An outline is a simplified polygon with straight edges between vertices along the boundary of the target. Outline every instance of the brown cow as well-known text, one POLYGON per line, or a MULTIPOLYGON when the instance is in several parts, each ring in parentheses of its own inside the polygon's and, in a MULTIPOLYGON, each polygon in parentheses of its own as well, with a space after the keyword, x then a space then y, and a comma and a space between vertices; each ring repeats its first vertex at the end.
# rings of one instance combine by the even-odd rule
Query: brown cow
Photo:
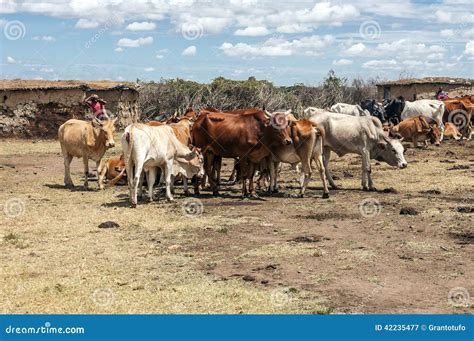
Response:
POLYGON ((294 164, 301 162, 302 167, 300 196, 304 196, 306 188, 310 180, 312 172, 311 163, 314 159, 319 171, 323 186, 322 198, 328 198, 329 194, 323 161, 324 130, 316 124, 307 119, 298 120, 293 119, 295 125, 287 128, 294 144, 286 146, 273 146, 269 158, 270 186, 269 191, 277 192, 277 171, 280 162, 294 164))
POLYGON ((242 196, 256 197, 253 178, 257 166, 260 161, 269 155, 270 149, 275 145, 291 144, 292 142, 287 130, 288 124, 287 116, 289 112, 272 115, 269 120, 263 111, 253 108, 237 110, 231 113, 202 110, 194 123, 192 137, 194 145, 201 148, 205 155, 205 171, 208 177, 214 195, 219 195, 212 169, 215 157, 234 158, 238 157, 243 179, 242 196))
POLYGON ((462 135, 457 128, 456 125, 450 122, 445 122, 445 138, 450 139, 448 138, 452 138, 456 140, 460 140, 462 137, 462 135))
MULTIPOLYGON (((58 131, 58 135, 64 159, 65 172, 64 181, 65 185, 72 188, 74 185, 70 176, 70 163, 74 157, 82 157, 84 165, 84 187, 88 190, 88 176, 89 172, 88 163, 89 158, 95 161, 98 169, 100 162, 106 150, 115 146, 114 133, 115 129, 114 125, 117 119, 111 120, 106 120, 100 121, 96 119, 90 122, 74 119, 70 119, 60 126, 58 131)), ((103 180, 99 175, 98 183, 100 187, 103 180)))
POLYGON ((414 148, 418 146, 418 140, 423 140, 427 146, 426 140, 429 139, 431 143, 433 143, 439 147, 440 141, 440 137, 441 133, 437 125, 433 122, 428 123, 428 119, 422 116, 416 116, 418 117, 409 118, 404 120, 397 125, 393 126, 390 130, 390 136, 401 135, 404 139, 409 140, 414 144, 414 148))

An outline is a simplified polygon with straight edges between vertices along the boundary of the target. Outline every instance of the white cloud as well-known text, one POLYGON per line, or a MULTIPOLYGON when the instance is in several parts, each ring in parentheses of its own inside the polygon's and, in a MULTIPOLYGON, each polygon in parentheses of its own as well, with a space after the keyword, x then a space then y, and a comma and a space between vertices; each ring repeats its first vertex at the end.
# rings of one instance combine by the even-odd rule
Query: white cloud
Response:
POLYGON ((355 56, 355 55, 359 55, 367 49, 363 43, 358 43, 353 45, 343 52, 346 53, 344 54, 355 56))
POLYGON ((31 39, 38 41, 42 40, 40 41, 53 42, 57 40, 54 37, 50 36, 36 36, 31 39))
POLYGON ((7 63, 10 64, 16 64, 17 62, 13 57, 9 56, 7 58, 7 63))
POLYGON ((378 69, 394 69, 398 68, 398 64, 396 60, 392 59, 390 60, 371 60, 367 62, 362 65, 363 68, 378 69))
POLYGON ((474 41, 472 40, 468 42, 467 42, 465 46, 464 54, 468 56, 469 57, 474 57, 474 41))
POLYGON ((148 67, 143 70, 146 72, 151 72, 155 70, 153 67, 148 67))
POLYGON ((139 38, 134 40, 133 39, 125 38, 120 39, 117 44, 119 47, 123 47, 136 48, 145 45, 149 45, 153 43, 153 37, 147 37, 143 38, 139 38))
POLYGON ((327 47, 332 44, 335 40, 334 36, 327 35, 323 37, 315 36, 302 37, 302 38, 289 41, 281 38, 271 38, 260 44, 250 45, 252 44, 242 43, 232 44, 227 42, 223 43, 220 48, 227 56, 236 57, 276 56, 305 55, 315 55, 320 53, 327 47))
POLYGON ((185 56, 192 56, 196 55, 197 51, 196 46, 192 45, 183 50, 182 55, 185 56))
POLYGON ((134 22, 126 26, 127 31, 128 30, 135 31, 146 31, 153 30, 156 28, 156 24, 152 22, 134 22))
POLYGON ((353 64, 353 61, 348 59, 341 59, 337 60, 333 60, 332 65, 338 66, 349 65, 353 64))
POLYGON ((88 19, 82 19, 82 18, 78 20, 75 26, 75 28, 82 29, 89 29, 96 28, 100 25, 99 24, 97 21, 93 21, 88 19))
POLYGON ((453 29, 444 29, 440 31, 440 35, 443 37, 454 37, 455 35, 455 33, 453 29))
POLYGON ((271 33, 265 26, 251 26, 244 29, 239 29, 235 31, 234 35, 239 36, 263 36, 267 35, 271 33))
POLYGON ((304 24, 293 24, 289 23, 291 24, 287 24, 280 26, 279 25, 276 29, 277 32, 284 33, 305 33, 310 32, 314 29, 312 25, 304 24))
POLYGON ((116 52, 123 52, 123 48, 122 47, 118 47, 113 50, 116 52))
POLYGON ((474 14, 464 10, 459 12, 443 10, 437 10, 435 13, 435 20, 440 23, 455 24, 467 24, 474 23, 474 14))

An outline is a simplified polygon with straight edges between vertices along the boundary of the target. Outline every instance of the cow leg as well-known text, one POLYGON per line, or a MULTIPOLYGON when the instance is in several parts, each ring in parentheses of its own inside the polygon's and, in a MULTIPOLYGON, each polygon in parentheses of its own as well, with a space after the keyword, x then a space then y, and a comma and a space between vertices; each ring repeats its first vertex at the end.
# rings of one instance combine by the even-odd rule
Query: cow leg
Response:
POLYGON ((279 161, 275 162, 270 160, 268 166, 270 179, 270 183, 268 189, 268 193, 276 193, 278 192, 277 183, 278 172, 277 171, 279 165, 279 161))
POLYGON ((64 165, 65 169, 64 182, 66 187, 74 187, 74 185, 70 175, 70 164, 73 158, 73 156, 66 154, 64 157, 64 165))
POLYGON ((256 168, 256 164, 252 162, 249 162, 248 168, 249 184, 249 194, 251 198, 259 198, 255 191, 254 184, 254 177, 256 168))
POLYGON ((324 167, 327 179, 332 189, 338 189, 338 187, 335 183, 333 179, 330 171, 328 166, 330 158, 331 153, 330 149, 326 148, 324 148, 323 151, 323 155, 324 167))
MULTIPOLYGON (((143 182, 145 178, 146 172, 142 171, 140 174, 139 180, 138 183, 138 195, 142 200, 144 196, 143 191, 143 182)), ((147 177, 147 183, 148 181, 148 175, 147 177)))
MULTIPOLYGON (((137 203, 137 195, 139 187, 140 187, 140 191, 142 191, 141 187, 141 182, 143 167, 143 162, 138 161, 135 167, 135 172, 133 176, 131 191, 131 205, 132 207, 136 207, 137 203)), ((129 174, 128 171, 127 174, 129 174)), ((132 174, 134 173, 129 173, 132 174)))
POLYGON ((173 174, 171 177, 171 182, 170 189, 172 194, 174 195, 175 193, 175 189, 174 185, 175 181, 175 177, 173 174))
POLYGON ((445 129, 444 123, 442 121, 437 125, 439 125, 440 131, 440 142, 443 141, 444 137, 444 133, 445 129))
POLYGON ((173 201, 174 200, 172 196, 171 189, 172 176, 173 166, 173 161, 172 159, 167 161, 165 168, 165 172, 166 192, 166 197, 169 201, 173 201))
POLYGON ((214 159, 214 168, 213 172, 215 176, 215 181, 218 190, 220 189, 221 181, 221 173, 222 161, 222 157, 215 156, 214 159))
POLYGON ((88 186, 88 174, 89 170, 88 163, 88 156, 86 155, 83 156, 84 172, 84 187, 86 190, 89 189, 88 186))
POLYGON ((190 194, 188 187, 188 181, 187 177, 183 176, 183 184, 184 194, 185 196, 189 196, 190 194))
POLYGON ((300 191, 299 196, 302 197, 304 196, 306 189, 307 186, 311 178, 312 173, 311 164, 311 159, 306 158, 302 158, 302 171, 300 174, 300 191))
POLYGON ((213 174, 214 164, 214 155, 211 153, 207 153, 207 161, 205 164, 205 168, 206 174, 208 178, 213 195, 219 195, 218 188, 217 188, 213 174))
POLYGON ((418 148, 418 140, 417 136, 414 136, 412 140, 414 147, 414 148, 418 148))
POLYGON ((322 198, 329 198, 329 193, 326 175, 325 173, 325 169, 322 154, 318 153, 315 159, 323 186, 323 191, 322 198))
POLYGON ((104 183, 104 179, 107 172, 107 168, 106 165, 107 161, 106 160, 102 160, 96 162, 97 169, 98 183, 100 189, 102 190, 105 188, 104 183))
POLYGON ((153 200, 153 188, 156 178, 156 168, 152 167, 146 172, 147 176, 148 192, 149 201, 152 202, 153 200))
POLYGON ((376 191, 376 189, 373 185, 371 174, 370 154, 365 149, 361 155, 362 157, 362 189, 367 191, 376 191))

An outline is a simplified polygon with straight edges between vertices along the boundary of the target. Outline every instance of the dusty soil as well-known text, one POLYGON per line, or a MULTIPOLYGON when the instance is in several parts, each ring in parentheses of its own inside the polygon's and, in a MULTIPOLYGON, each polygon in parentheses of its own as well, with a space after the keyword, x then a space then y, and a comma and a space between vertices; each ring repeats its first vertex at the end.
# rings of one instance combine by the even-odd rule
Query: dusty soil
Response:
MULTIPOLYGON (((330 199, 323 199, 319 178, 314 175, 306 198, 293 197, 298 191, 297 175, 286 166, 282 171, 281 193, 273 197, 262 195, 261 200, 240 199, 240 185, 223 186, 222 196, 215 198, 206 190, 198 200, 184 197, 180 185, 173 203, 162 200, 152 203, 140 202, 137 209, 128 209, 128 192, 124 186, 112 189, 85 191, 80 187, 82 168, 81 160, 73 160, 73 179, 78 187, 72 191, 62 187, 63 167, 58 143, 54 141, 1 140, 0 145, 1 203, 5 214, 0 214, 0 246, 1 278, 0 305, 5 313, 459 313, 474 312, 473 298, 463 306, 455 306, 447 300, 450 290, 459 286, 474 296, 474 232, 473 228, 474 200, 474 141, 448 142, 439 147, 407 150, 408 169, 399 170, 373 162, 373 177, 379 192, 360 192, 360 159, 355 155, 332 160, 331 167, 343 189, 330 192, 330 199)), ((228 177, 231 163, 229 159, 222 178, 228 177)), ((118 148, 108 154, 119 154, 118 148)))

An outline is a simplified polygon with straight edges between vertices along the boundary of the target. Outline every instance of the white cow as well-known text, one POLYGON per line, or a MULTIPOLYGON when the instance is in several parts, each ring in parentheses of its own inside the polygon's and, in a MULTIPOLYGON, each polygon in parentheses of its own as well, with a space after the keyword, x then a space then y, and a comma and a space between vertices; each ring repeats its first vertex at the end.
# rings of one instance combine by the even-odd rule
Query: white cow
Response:
POLYGON ((442 118, 445 111, 445 105, 442 101, 436 100, 423 99, 421 100, 417 100, 413 102, 408 101, 404 101, 404 107, 401 113, 401 118, 402 120, 413 117, 420 116, 420 115, 430 119, 436 122, 440 128, 441 134, 440 141, 442 141, 444 136, 444 126, 442 118))
POLYGON ((323 128, 325 132, 324 147, 324 164, 327 178, 332 188, 337 188, 332 177, 328 167, 331 150, 340 156, 350 153, 358 154, 362 156, 362 190, 376 190, 372 182, 370 159, 375 159, 379 161, 383 161, 392 166, 403 168, 408 166, 403 154, 404 149, 402 145, 398 140, 385 137, 381 122, 375 117, 370 116, 366 117, 345 116, 320 109, 314 108, 307 108, 304 113, 311 115, 309 119, 323 128))
POLYGON ((337 103, 331 107, 330 111, 343 114, 355 116, 370 116, 370 112, 367 110, 361 109, 363 108, 359 105, 354 105, 343 103, 337 103))
POLYGON ((196 174, 202 171, 202 164, 196 154, 190 150, 187 146, 178 141, 171 127, 167 125, 157 126, 150 126, 142 124, 132 124, 126 128, 121 140, 129 186, 131 206, 136 208, 137 200, 137 192, 141 182, 140 178, 143 170, 147 178, 149 200, 153 201, 153 187, 156 177, 156 168, 159 167, 164 175, 166 186, 166 196, 169 200, 173 200, 171 193, 171 185, 173 173, 181 172, 186 173, 186 176, 192 176, 192 173, 196 174))

